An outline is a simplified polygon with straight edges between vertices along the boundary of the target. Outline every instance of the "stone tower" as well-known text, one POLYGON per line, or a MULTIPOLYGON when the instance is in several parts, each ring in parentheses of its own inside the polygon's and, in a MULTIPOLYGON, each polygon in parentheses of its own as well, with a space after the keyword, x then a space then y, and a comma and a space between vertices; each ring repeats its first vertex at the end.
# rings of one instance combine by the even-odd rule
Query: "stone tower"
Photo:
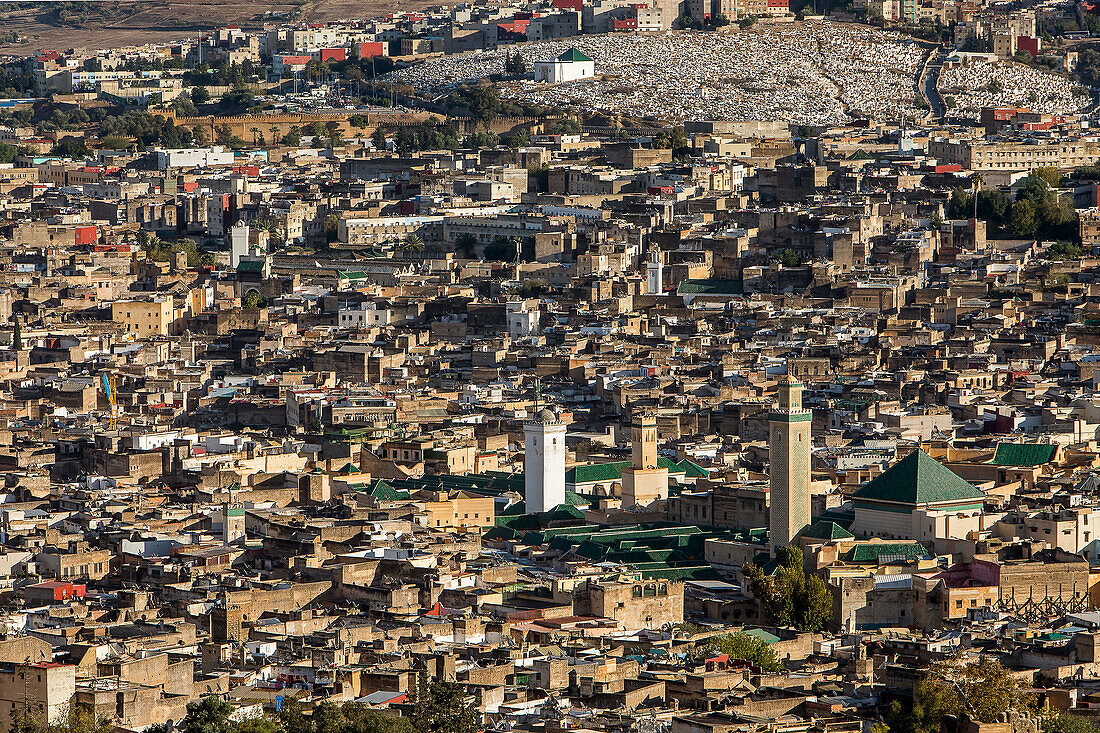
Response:
POLYGON ((773 549, 790 545, 795 536, 810 522, 810 462, 812 413, 802 408, 802 384, 794 377, 787 377, 778 387, 778 402, 769 415, 770 538, 773 549))
POLYGON ((668 468, 659 468, 657 461, 657 429, 656 418, 652 415, 643 415, 636 418, 631 425, 632 449, 632 464, 622 471, 622 504, 625 509, 639 505, 646 506, 657 500, 668 498, 668 468))
POLYGON ((542 409, 533 418, 524 423, 525 451, 525 501, 527 514, 545 512, 565 502, 566 439, 567 425, 550 409, 542 409))

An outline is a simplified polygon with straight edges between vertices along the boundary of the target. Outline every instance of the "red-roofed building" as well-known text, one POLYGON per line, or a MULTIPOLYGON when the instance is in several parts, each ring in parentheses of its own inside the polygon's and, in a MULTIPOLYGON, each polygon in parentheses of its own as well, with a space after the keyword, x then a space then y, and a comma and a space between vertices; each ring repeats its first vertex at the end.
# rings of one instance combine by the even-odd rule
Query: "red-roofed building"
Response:
POLYGON ((527 40, 527 30, 530 20, 514 20, 510 22, 497 24, 497 40, 500 42, 522 42, 527 40))
POLYGON ((85 597, 87 587, 83 584, 77 584, 67 581, 47 581, 28 586, 23 590, 28 604, 48 604, 67 601, 72 599, 85 597))

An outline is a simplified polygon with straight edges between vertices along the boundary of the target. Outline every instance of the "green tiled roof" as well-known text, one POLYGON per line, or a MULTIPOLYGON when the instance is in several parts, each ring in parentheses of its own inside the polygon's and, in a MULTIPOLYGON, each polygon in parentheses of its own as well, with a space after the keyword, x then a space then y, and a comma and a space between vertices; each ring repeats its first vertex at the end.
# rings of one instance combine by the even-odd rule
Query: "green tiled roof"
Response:
POLYGON ((631 570, 638 572, 643 579, 686 580, 723 580, 721 574, 710 565, 669 565, 665 563, 649 563, 632 565, 631 570))
POLYGON ((381 479, 374 484, 369 493, 372 497, 384 500, 394 501, 410 499, 408 491, 398 491, 381 479))
POLYGON ((558 60, 565 62, 579 62, 592 61, 592 59, 574 47, 559 56, 558 60))
POLYGON ((631 465, 630 460, 617 462, 582 465, 576 466, 567 470, 565 479, 567 484, 580 484, 604 481, 612 481, 621 480, 623 469, 631 465))
MULTIPOLYGON (((566 483, 575 485, 598 482, 617 481, 621 480, 623 470, 631 466, 631 460, 574 466, 566 471, 566 483)), ((687 459, 675 463, 664 457, 658 455, 657 462, 658 467, 667 469, 671 474, 682 473, 689 477, 697 478, 710 476, 708 472, 702 467, 687 459)))
POLYGON ((483 535, 483 540, 494 541, 507 541, 516 539, 519 535, 516 531, 508 527, 502 526, 496 526, 487 530, 483 535))
POLYGON ((891 543, 875 543, 873 544, 860 544, 853 548, 846 559, 851 562, 864 563, 901 560, 908 561, 924 557, 929 553, 922 545, 915 543, 897 544, 891 543))
POLYGON ((1008 466, 1035 466, 1044 464, 1054 460, 1057 449, 1057 445, 1047 444, 1003 443, 997 445, 995 455, 991 462, 995 465, 1008 466))
POLYGON ((768 644, 773 644, 779 642, 781 638, 763 629, 745 629, 742 633, 756 638, 768 644))
MULTIPOLYGON (((709 472, 703 467, 688 459, 685 459, 673 465, 676 470, 672 472, 683 472, 687 478, 705 478, 709 476, 709 472)), ((658 461, 659 465, 661 460, 659 457, 658 461)))
POLYGON ((726 295, 743 295, 743 281, 728 279, 685 279, 679 285, 676 293, 680 295, 689 294, 726 295))
POLYGON ((852 495, 855 500, 880 501, 914 505, 965 500, 983 500, 985 495, 980 490, 948 469, 921 450, 917 449, 863 486, 852 495))
POLYGON ((855 537, 852 533, 840 526, 834 522, 826 520, 819 520, 802 531, 801 536, 805 538, 833 540, 848 539, 855 537))
POLYGON ((255 261, 249 260, 240 262, 236 268, 238 272, 262 272, 265 263, 260 261, 255 261))

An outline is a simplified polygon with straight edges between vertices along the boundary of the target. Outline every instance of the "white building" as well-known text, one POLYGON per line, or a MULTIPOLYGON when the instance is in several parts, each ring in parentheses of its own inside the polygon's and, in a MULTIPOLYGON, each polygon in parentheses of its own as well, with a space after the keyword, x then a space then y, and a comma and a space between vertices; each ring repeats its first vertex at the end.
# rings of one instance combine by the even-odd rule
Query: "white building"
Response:
POLYGON ((577 49, 572 48, 554 59, 547 61, 535 61, 534 66, 534 76, 536 81, 559 83, 594 77, 595 73, 593 60, 577 49))
POLYGON ((566 440, 567 425, 551 410, 543 409, 524 424, 525 448, 525 500, 527 514, 546 512, 565 501, 566 440))
POLYGON ((234 153, 220 146, 172 149, 159 148, 154 150, 159 171, 171 168, 206 167, 220 165, 232 165, 234 161, 234 153))
POLYGON ((357 304, 341 307, 338 312, 338 325, 342 328, 368 328, 378 326, 389 326, 393 321, 393 312, 390 308, 368 301, 357 304))
POLYGON ((527 301, 510 301, 506 303, 507 320, 510 338, 521 338, 538 333, 539 319, 539 311, 537 307, 531 307, 527 301))

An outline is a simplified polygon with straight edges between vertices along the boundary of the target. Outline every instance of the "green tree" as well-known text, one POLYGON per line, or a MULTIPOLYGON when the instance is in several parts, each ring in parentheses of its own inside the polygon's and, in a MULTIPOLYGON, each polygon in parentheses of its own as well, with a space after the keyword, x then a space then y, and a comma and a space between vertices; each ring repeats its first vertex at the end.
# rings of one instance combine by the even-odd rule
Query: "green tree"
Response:
POLYGON ((451 97, 450 101, 455 106, 465 107, 474 118, 487 125, 499 115, 501 110, 501 102, 499 94, 496 88, 486 83, 477 85, 460 91, 451 97))
POLYGON ((1051 258, 1061 260, 1080 259, 1084 253, 1083 247, 1079 244, 1060 240, 1055 242, 1048 248, 1047 253, 1051 258))
MULTIPOLYGON (((254 290, 249 290, 242 300, 242 307, 248 309, 257 309, 265 306, 265 301, 258 291, 254 290)), ((185 731, 185 733, 189 733, 191 732, 185 731)))
POLYGON ((1064 712, 1043 717, 1041 723, 1041 733, 1100 733, 1100 725, 1085 717, 1064 712))
POLYGON ((520 127, 508 135, 504 141, 507 146, 513 148, 518 148, 530 145, 530 138, 529 131, 525 128, 520 127))
POLYGON ((782 672, 784 668, 773 648, 760 638, 744 632, 719 634, 709 639, 704 652, 709 656, 716 654, 727 654, 730 658, 746 661, 766 672, 775 673, 782 672))
POLYGON ((998 661, 987 658, 976 661, 966 661, 960 658, 934 663, 918 687, 915 703, 938 722, 945 715, 961 716, 965 715, 975 722, 994 723, 999 715, 1010 710, 1025 712, 1035 710, 1036 697, 1022 681, 1011 676, 998 661))
POLYGON ((64 138, 56 143, 51 150, 51 155, 61 157, 75 159, 81 159, 89 157, 91 153, 83 139, 71 136, 64 138))
POLYGON ((468 259, 473 258, 476 250, 477 240, 473 234, 467 233, 463 233, 456 237, 455 242, 455 251, 464 258, 468 259))
POLYGON ((801 263, 801 257, 797 251, 789 248, 786 248, 776 253, 775 260, 785 267, 798 267, 801 263))
POLYGON ((181 727, 183 733, 229 733, 229 723, 228 718, 232 711, 232 706, 219 696, 210 695, 187 704, 186 714, 181 727))
POLYGON ((1030 174, 1039 178, 1045 182, 1049 187, 1056 188, 1061 186, 1064 178, 1062 173, 1058 168, 1049 166, 1035 168, 1030 174))
POLYGON ((275 721, 262 717, 260 718, 252 718, 241 721, 233 726, 233 733, 283 733, 278 725, 275 721))
POLYGON ((371 136, 372 145, 377 150, 387 150, 387 138, 384 129, 380 126, 374 130, 371 136))
POLYGON ((18 351, 22 351, 22 339, 21 324, 17 317, 14 322, 12 344, 13 350, 18 351))
POLYGON ((824 629, 832 615, 832 598, 825 581, 816 575, 805 573, 802 550, 795 547, 780 547, 776 552, 777 567, 773 575, 766 575, 761 568, 753 563, 746 564, 741 570, 749 581, 754 597, 760 605, 766 617, 777 626, 792 627, 800 631, 816 632, 824 629))
POLYGON ((1038 207, 1032 200, 1028 199, 1019 200, 1012 206, 1008 221, 1008 231, 1014 238, 1028 239, 1034 237, 1038 229, 1038 207))
POLYGON ((1010 206, 1009 198, 1001 191, 994 189, 986 189, 979 191, 977 198, 977 212, 979 218, 999 228, 1004 225, 1006 215, 1010 206))
POLYGON ((246 87, 236 87, 223 95, 219 101, 219 106, 224 110, 231 113, 242 112, 252 106, 256 99, 255 93, 250 89, 246 87))
POLYGON ((484 249, 484 255, 485 259, 494 261, 509 262, 514 261, 517 251, 516 246, 510 239, 503 237, 496 237, 484 249))
POLYGON ((960 187, 955 187, 952 191, 948 203, 948 217, 952 219, 959 219, 968 218, 970 210, 970 196, 964 188, 960 187))
POLYGON ((464 688, 458 684, 446 682, 428 682, 425 676, 421 675, 415 688, 410 691, 409 722, 416 733, 475 733, 480 725, 475 707, 467 702, 464 688))
POLYGON ((169 104, 178 117, 193 117, 199 114, 198 110, 188 95, 180 95, 169 104))
POLYGON ((199 85, 191 89, 190 95, 192 102, 196 105, 200 105, 209 102, 210 98, 209 90, 204 86, 199 85))
POLYGON ((408 719, 401 717, 390 716, 371 710, 361 703, 344 703, 341 710, 345 723, 343 733, 413 733, 413 729, 408 719))

